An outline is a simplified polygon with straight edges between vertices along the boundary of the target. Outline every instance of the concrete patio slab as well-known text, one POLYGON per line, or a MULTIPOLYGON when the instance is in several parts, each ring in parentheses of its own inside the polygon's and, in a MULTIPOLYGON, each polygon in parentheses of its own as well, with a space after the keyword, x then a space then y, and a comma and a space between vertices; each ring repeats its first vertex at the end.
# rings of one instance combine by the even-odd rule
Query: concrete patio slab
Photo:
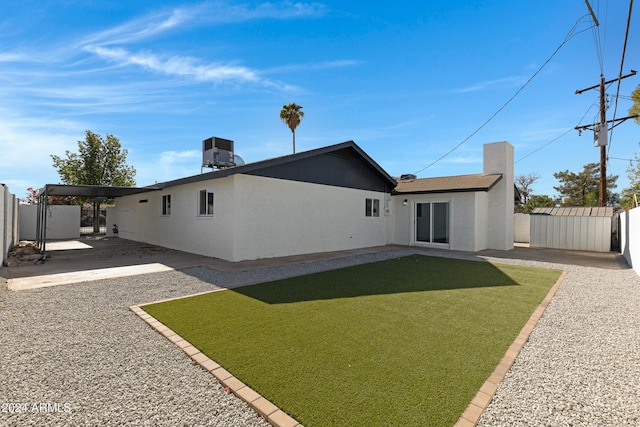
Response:
POLYGON ((31 276, 12 279, 8 280, 8 289, 16 291, 21 290, 47 287, 75 283, 118 277, 122 277, 173 270, 172 268, 160 263, 153 263, 151 264, 146 264, 89 270, 83 270, 74 272, 45 275, 31 276))
POLYGON ((69 240, 67 241, 56 241, 47 243, 47 251, 58 251, 73 250, 88 249, 92 249, 93 247, 87 243, 77 240, 69 240))

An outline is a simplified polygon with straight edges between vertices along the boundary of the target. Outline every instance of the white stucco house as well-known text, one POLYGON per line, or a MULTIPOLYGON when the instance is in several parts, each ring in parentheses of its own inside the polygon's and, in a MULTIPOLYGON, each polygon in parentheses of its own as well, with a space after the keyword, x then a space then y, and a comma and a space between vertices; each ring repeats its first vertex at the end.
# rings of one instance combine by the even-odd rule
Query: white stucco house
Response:
POLYGON ((400 180, 392 193, 395 220, 394 222, 395 236, 393 244, 433 246, 454 250, 469 251, 479 251, 484 249, 513 250, 514 218, 513 214, 514 202, 514 183, 513 148, 507 141, 483 145, 483 172, 478 174, 416 179, 400 180))
POLYGON ((231 167, 146 187, 115 198, 115 207, 109 208, 107 229, 110 234, 116 225, 120 237, 232 261, 237 261, 396 244, 430 246, 454 250, 477 251, 484 249, 510 250, 513 246, 513 147, 505 142, 484 145, 484 172, 474 175, 401 180, 397 181, 389 175, 352 140, 340 144, 239 166, 231 167))

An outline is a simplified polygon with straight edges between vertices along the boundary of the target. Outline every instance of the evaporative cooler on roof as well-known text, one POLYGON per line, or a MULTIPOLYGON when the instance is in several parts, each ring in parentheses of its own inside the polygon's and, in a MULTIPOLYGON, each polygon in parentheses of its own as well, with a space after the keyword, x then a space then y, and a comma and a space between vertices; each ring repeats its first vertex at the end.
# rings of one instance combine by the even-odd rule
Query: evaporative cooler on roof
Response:
POLYGON ((234 141, 216 137, 212 137, 207 139, 203 140, 203 158, 202 167, 221 168, 235 166, 234 157, 234 141))

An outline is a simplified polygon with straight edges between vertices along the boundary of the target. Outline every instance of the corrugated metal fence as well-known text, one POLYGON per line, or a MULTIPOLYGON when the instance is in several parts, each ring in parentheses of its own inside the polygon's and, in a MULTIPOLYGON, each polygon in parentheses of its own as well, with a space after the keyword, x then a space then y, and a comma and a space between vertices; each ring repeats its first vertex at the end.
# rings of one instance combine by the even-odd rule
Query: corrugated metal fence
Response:
POLYGON ((533 247, 602 252, 607 252, 611 251, 612 234, 614 217, 613 208, 606 207, 586 208, 539 208, 534 210, 530 217, 530 246, 533 247))

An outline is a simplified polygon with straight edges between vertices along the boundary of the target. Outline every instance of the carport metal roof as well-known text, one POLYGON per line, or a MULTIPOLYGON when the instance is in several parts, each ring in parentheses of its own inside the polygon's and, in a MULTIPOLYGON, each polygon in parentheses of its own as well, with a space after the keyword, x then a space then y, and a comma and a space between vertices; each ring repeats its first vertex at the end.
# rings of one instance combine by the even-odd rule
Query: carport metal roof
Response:
POLYGON ((45 186, 38 195, 38 197, 45 196, 74 196, 94 198, 101 197, 112 198, 139 193, 147 191, 158 190, 160 188, 154 186, 142 187, 129 187, 109 186, 87 185, 46 184, 45 186))
POLYGON ((48 196, 73 196, 90 198, 95 199, 107 199, 161 189, 155 186, 141 187, 129 187, 109 186, 85 185, 46 184, 44 188, 38 193, 38 210, 36 222, 36 243, 43 255, 42 259, 46 259, 46 231, 48 196))

